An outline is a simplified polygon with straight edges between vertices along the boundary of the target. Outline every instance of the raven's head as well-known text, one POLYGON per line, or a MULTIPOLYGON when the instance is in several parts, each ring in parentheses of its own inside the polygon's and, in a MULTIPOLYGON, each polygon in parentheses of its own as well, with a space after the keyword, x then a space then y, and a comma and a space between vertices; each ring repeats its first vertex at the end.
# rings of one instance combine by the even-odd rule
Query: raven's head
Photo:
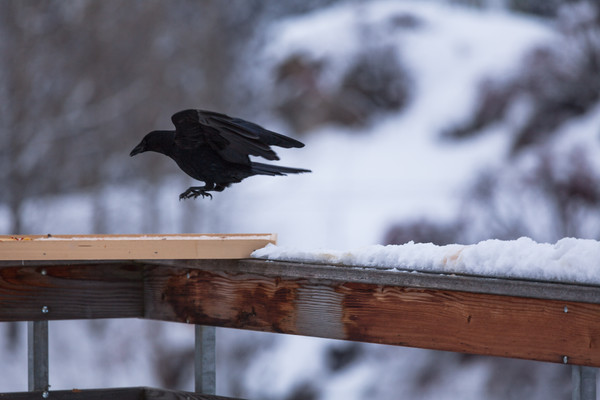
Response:
POLYGON ((145 137, 130 153, 130 156, 133 156, 140 153, 147 151, 147 141, 145 137))
POLYGON ((138 145, 130 152, 130 157, 140 153, 148 151, 153 151, 168 155, 169 155, 171 150, 174 143, 173 141, 174 131, 152 131, 146 135, 138 145))

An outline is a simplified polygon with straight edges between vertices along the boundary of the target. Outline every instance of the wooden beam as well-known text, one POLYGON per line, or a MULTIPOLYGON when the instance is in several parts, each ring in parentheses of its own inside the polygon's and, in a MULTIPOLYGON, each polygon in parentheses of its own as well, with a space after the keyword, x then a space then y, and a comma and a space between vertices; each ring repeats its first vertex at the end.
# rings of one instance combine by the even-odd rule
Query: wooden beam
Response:
POLYGON ((276 242, 276 234, 203 234, 201 235, 45 235, 8 235, 0 236, 0 260, 118 260, 141 259, 232 259, 247 258, 255 250, 276 242))
POLYGON ((171 260, 147 261, 150 265, 170 266, 178 268, 199 269, 210 271, 234 271, 254 274, 285 277, 290 279, 299 278, 313 279, 321 281, 336 281, 373 284, 467 292, 555 300, 560 300, 600 304, 600 286, 595 286, 569 283, 547 282, 528 280, 493 278, 482 276, 420 272, 399 267, 395 269, 324 264, 313 264, 298 262, 286 262, 257 259, 244 259, 240 260, 171 260))
POLYGON ((50 399, 71 400, 100 400, 104 399, 121 400, 139 400, 143 398, 143 388, 121 388, 117 389, 107 389, 85 390, 78 390, 80 389, 52 391, 45 397, 42 396, 44 392, 40 391, 26 392, 4 393, 0 394, 0 400, 8 399, 13 400, 38 400, 46 398, 50 399))
POLYGON ((143 313, 143 270, 141 265, 126 261, 117 263, 81 262, 60 263, 55 265, 0 267, 0 321, 30 321, 72 319, 113 318, 142 317, 143 313))
MULTIPOLYGON (((233 398, 211 395, 206 395, 197 393, 141 387, 134 388, 102 389, 88 389, 82 390, 76 389, 70 390, 48 391, 47 399, 66 400, 102 400, 106 399, 117 400, 237 400, 233 398)), ((0 393, 0 400, 38 400, 46 398, 40 390, 33 392, 0 393)))
POLYGON ((174 267, 146 267, 145 317, 149 318, 216 326, 415 347, 478 354, 593 366, 600 366, 600 304, 414 287, 381 283, 356 282, 309 277, 311 265, 304 265, 307 277, 292 277, 268 273, 269 262, 262 262, 268 265, 263 273, 248 273, 242 268, 225 270, 216 267, 211 270, 174 267))
POLYGON ((284 263, 259 260, 163 260, 138 262, 130 261, 65 261, 61 262, 31 261, 24 266, 0 263, 0 321, 84 318, 137 317, 189 323, 416 347, 547 361, 600 367, 600 313, 599 288, 529 282, 490 280, 473 277, 458 277, 350 267, 284 263))

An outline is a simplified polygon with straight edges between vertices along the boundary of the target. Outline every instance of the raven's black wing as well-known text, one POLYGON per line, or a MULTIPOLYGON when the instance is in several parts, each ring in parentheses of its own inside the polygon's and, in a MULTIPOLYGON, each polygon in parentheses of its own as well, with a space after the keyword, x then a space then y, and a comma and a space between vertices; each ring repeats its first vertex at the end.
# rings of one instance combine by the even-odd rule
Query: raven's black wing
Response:
POLYGON ((202 110, 190 110, 179 111, 172 116, 172 121, 176 128, 174 139, 177 145, 183 148, 193 148, 203 145, 208 145, 220 154, 222 158, 228 161, 238 163, 249 164, 249 155, 262 157, 269 160, 278 160, 276 153, 270 149, 270 145, 289 148, 304 146, 301 142, 265 129, 258 125, 238 118, 232 118, 224 114, 202 110))

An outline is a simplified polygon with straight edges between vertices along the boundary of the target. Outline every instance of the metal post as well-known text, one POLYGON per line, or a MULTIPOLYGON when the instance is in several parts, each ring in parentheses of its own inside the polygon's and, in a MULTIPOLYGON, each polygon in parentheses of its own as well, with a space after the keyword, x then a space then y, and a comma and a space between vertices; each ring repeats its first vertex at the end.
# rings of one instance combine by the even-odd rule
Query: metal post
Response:
POLYGON ((572 368, 572 384, 573 388, 572 395, 572 400, 596 400, 596 369, 597 368, 573 365, 572 368))
POLYGON ((215 337, 215 327, 207 326, 195 325, 195 392, 205 394, 215 394, 216 390, 216 360, 215 337))
POLYGON ((48 321, 30 321, 27 323, 28 337, 28 391, 48 391, 49 385, 48 350, 48 321))

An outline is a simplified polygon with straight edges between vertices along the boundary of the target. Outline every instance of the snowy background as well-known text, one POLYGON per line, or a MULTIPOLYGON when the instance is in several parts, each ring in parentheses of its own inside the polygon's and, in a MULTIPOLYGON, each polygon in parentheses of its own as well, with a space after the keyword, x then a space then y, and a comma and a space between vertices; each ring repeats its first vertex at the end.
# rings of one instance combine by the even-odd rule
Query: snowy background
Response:
MULTIPOLYGON (((131 233, 277 233, 281 247, 345 249, 381 244, 430 243, 441 245, 528 236, 536 241, 554 243, 565 237, 600 239, 600 17, 595 2, 574 2, 563 6, 554 1, 326 1, 132 2, 78 0, 72 2, 0 1, 0 165, 0 233, 42 234, 131 233), (306 148, 278 152, 284 165, 311 169, 314 173, 287 177, 253 177, 207 200, 179 202, 177 197, 191 182, 171 161, 155 153, 130 159, 128 153, 148 130, 170 129, 170 114, 191 107, 211 109, 246 118, 302 140, 306 148)), ((561 399, 570 397, 570 368, 559 365, 394 347, 218 329, 217 394, 266 399, 481 399, 561 399)), ((50 384, 57 389, 147 385, 192 390, 193 330, 190 326, 139 320, 51 321, 50 326, 50 384)), ((0 330, 0 391, 26 390, 25 323, 1 323, 0 330)))

